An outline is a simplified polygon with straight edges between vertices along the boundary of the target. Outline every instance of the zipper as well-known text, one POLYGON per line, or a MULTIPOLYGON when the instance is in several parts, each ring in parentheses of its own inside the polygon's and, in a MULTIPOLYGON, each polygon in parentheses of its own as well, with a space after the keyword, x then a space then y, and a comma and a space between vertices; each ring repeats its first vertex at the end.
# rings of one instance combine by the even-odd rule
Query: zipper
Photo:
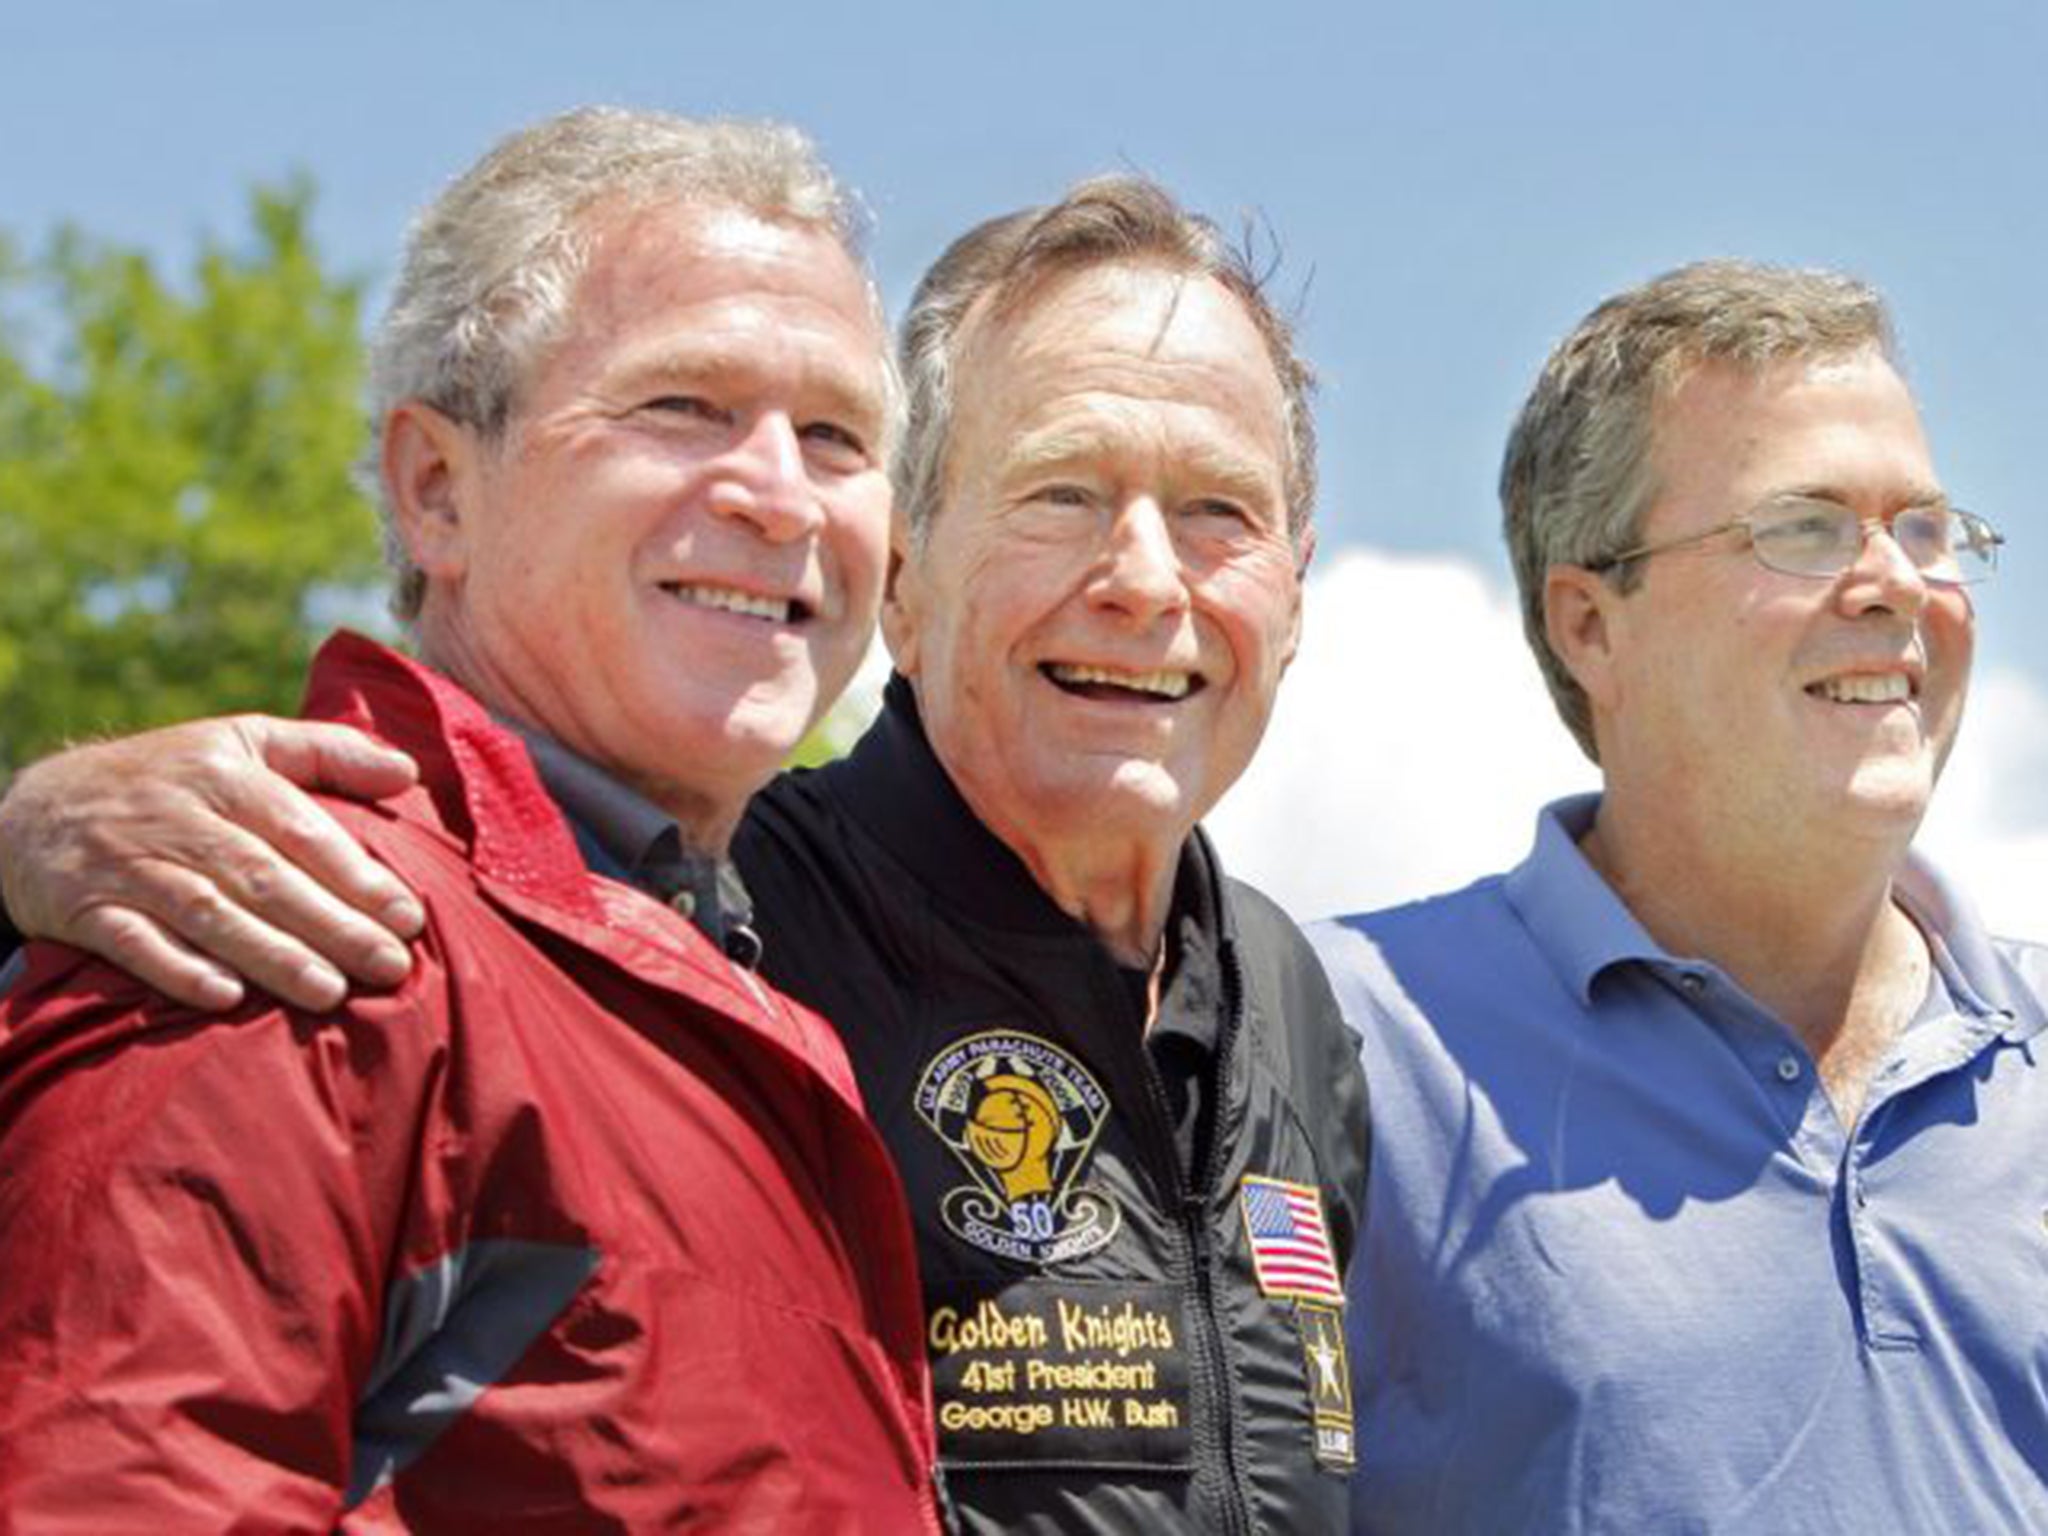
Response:
MULTIPOLYGON (((1198 1290, 1213 1332, 1214 1365, 1219 1383, 1227 1383, 1222 1322, 1215 1317, 1214 1247, 1207 1206, 1220 1176, 1224 1142, 1225 1113, 1232 1059, 1241 1030, 1244 988, 1237 947, 1228 941, 1219 925, 1217 947, 1223 975, 1226 1008, 1214 1058, 1214 1098, 1210 1105, 1210 1138, 1204 1153, 1200 1190, 1187 1192, 1186 1212, 1195 1247, 1198 1290)), ((1225 1508, 1235 1531, 1252 1532, 1251 1493, 1243 1462, 1237 1394, 1226 1392, 1220 1394, 1223 1411, 1219 1424, 1224 1477, 1231 1497, 1225 1508)))
POLYGON ((937 1530, 944 1536, 952 1536, 961 1529, 958 1508, 953 1501, 942 1462, 935 1460, 930 1467, 930 1479, 937 1530))
POLYGON ((1211 1268, 1214 1250, 1200 1197, 1190 1195, 1183 1208, 1192 1257, 1205 1373, 1215 1384, 1216 1417, 1215 1430, 1223 1487, 1222 1510, 1226 1531, 1251 1533, 1248 1497, 1241 1472, 1234 1395, 1227 1391, 1228 1380, 1220 1323, 1215 1315, 1216 1299, 1211 1268))
MULTIPOLYGON (((1226 1536, 1251 1536, 1250 1498, 1242 1469, 1235 1395, 1231 1393, 1213 1271, 1215 1250, 1208 1222, 1208 1198, 1217 1178, 1221 1155, 1222 1096, 1229 1055, 1236 1037, 1242 990, 1233 947, 1218 944, 1224 957, 1226 1012, 1214 1059, 1217 1070, 1209 1146, 1204 1151, 1199 1188, 1191 1186, 1182 1166, 1164 1085, 1145 1043, 1145 1019, 1136 1019, 1140 1073, 1151 1112, 1146 1118, 1155 1153, 1163 1148, 1193 1284, 1192 1327, 1201 1378, 1211 1384, 1210 1399, 1213 1407, 1208 1444, 1199 1444, 1194 1475, 1200 1487, 1209 1448, 1214 1450, 1221 1483, 1220 1511, 1226 1536)), ((1125 1012, 1137 1015, 1125 992, 1125 1012)))

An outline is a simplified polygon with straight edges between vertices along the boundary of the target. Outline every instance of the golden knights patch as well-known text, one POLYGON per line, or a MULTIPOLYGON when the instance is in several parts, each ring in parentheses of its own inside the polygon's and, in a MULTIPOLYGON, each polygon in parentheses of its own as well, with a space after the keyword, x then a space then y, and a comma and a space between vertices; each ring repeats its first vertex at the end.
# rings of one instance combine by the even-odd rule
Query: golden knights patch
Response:
POLYGON ((1043 1266, 1093 1253, 1108 1243, 1119 1229, 1120 1211, 1105 1194, 1078 1181, 1111 1106, 1091 1073, 1058 1047, 1029 1033, 996 1030, 960 1038, 925 1067, 913 1097, 918 1114, 951 1149, 974 1181, 944 1194, 938 1211, 947 1228, 970 1246, 1020 1263, 1043 1266))

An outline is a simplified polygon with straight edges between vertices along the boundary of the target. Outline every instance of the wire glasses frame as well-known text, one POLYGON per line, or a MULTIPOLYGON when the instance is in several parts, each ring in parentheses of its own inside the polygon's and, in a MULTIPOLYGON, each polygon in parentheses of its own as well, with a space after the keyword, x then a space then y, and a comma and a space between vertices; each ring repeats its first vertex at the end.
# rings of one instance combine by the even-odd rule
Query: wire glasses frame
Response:
POLYGON ((1866 520, 1847 505, 1815 497, 1783 497, 1710 529, 1664 541, 1645 544, 1583 564, 1586 569, 1599 574, 1665 552, 1702 543, 1734 530, 1746 533, 1752 555, 1766 569, 1794 576, 1831 579, 1852 567, 1872 533, 1886 532, 1926 581, 1946 586, 1965 586, 1988 580, 1996 572, 1997 550, 2006 540, 1986 519, 1944 503, 1902 509, 1887 521, 1866 520))

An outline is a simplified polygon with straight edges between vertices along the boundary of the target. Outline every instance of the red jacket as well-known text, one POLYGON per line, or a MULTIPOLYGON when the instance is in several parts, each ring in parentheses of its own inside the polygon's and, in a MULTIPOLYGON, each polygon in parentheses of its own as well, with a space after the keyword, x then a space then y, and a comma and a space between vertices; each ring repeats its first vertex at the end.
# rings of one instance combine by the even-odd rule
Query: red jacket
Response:
POLYGON ((257 1000, 225 1018, 191 1015, 75 952, 43 944, 0 1016, 0 1532, 525 1531, 911 1532, 935 1529, 932 1434, 915 1261, 902 1193, 832 1029, 754 979, 662 904, 589 874, 520 744, 447 680, 356 637, 341 636, 316 661, 307 712, 360 725, 422 763, 423 787, 379 808, 330 807, 424 898, 430 923, 407 984, 316 1017, 257 1000))

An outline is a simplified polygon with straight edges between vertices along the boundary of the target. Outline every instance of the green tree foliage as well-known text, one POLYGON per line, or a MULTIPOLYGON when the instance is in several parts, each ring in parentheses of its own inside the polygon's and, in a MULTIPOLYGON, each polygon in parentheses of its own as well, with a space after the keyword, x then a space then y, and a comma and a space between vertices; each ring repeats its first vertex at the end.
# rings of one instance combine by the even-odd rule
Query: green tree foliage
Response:
POLYGON ((233 247, 207 242, 185 284, 166 283, 147 256, 63 231, 34 259, 11 258, 0 245, 0 777, 65 740, 229 709, 295 709, 306 661, 342 595, 377 583, 375 516, 348 478, 364 436, 359 404, 361 284, 324 268, 309 233, 309 186, 254 191, 247 240, 233 247))

